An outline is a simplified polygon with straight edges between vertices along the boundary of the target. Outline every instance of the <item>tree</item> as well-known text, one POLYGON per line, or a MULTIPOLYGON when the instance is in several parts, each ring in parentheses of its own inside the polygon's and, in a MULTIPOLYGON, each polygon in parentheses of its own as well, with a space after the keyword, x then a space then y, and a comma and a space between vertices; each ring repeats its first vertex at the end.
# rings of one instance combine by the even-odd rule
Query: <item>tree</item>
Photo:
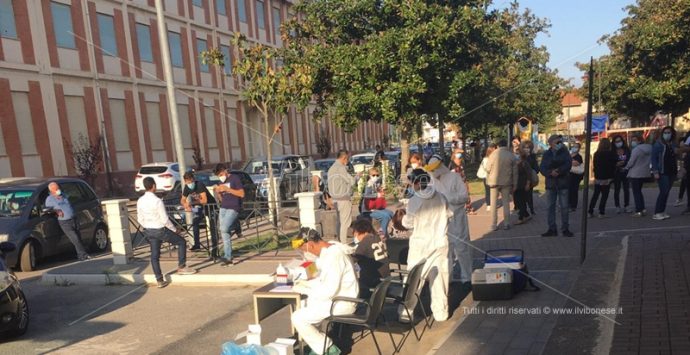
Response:
MULTIPOLYGON (((295 48, 286 47, 282 48, 271 47, 261 44, 249 43, 242 34, 236 33, 232 40, 232 45, 239 51, 238 59, 234 64, 232 72, 240 78, 240 90, 242 99, 258 110, 262 117, 264 124, 264 136, 268 164, 269 194, 269 206, 273 219, 273 224, 277 225, 277 214, 274 178, 271 145, 278 130, 268 126, 270 117, 280 118, 279 127, 285 118, 289 108, 295 106, 301 111, 309 104, 312 94, 312 77, 311 68, 298 63, 290 62, 290 58, 294 58, 298 56, 289 52, 295 48)), ((224 54, 216 47, 201 53, 202 61, 223 67, 225 62, 224 54)))
POLYGON ((93 187, 99 171, 102 161, 103 163, 101 146, 102 138, 100 135, 90 139, 85 135, 80 132, 73 144, 69 144, 76 172, 79 177, 87 182, 93 187))
MULTIPOLYGON (((610 53, 595 61, 596 78, 601 82, 595 84, 595 90, 601 87, 601 98, 607 111, 626 115, 641 123, 648 120, 650 115, 657 111, 662 110, 676 116, 684 114, 690 106, 690 29, 690 2, 682 0, 638 0, 636 4, 627 7, 628 16, 622 21, 620 30, 601 39, 609 45, 610 53)), ((586 65, 579 64, 580 69, 585 70, 586 65)), ((587 88, 588 83, 584 82, 583 89, 587 88)))

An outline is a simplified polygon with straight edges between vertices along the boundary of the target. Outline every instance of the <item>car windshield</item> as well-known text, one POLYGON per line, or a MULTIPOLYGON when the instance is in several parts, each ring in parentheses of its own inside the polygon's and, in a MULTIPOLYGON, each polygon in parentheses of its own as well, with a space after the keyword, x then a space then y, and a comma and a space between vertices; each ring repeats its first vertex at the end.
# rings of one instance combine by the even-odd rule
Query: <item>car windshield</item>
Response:
POLYGON ((368 164, 372 163, 374 156, 354 156, 352 159, 352 164, 368 164))
MULTIPOLYGON (((267 161, 263 160, 264 161, 250 161, 243 170, 249 174, 268 174, 268 166, 267 161)), ((272 166, 274 174, 280 173, 281 169, 281 161, 272 161, 272 166)))
POLYGON ((0 216, 4 217, 8 217, 19 216, 25 207, 29 204, 33 191, 29 190, 7 190, 3 191, 0 191, 0 216))
POLYGON ((202 174, 199 173, 195 174, 195 179, 203 183, 204 185, 209 186, 213 186, 219 184, 220 182, 219 178, 214 174, 208 173, 206 173, 202 174))
POLYGON ((318 161, 316 162, 315 163, 315 168, 314 170, 326 171, 330 169, 330 168, 334 162, 335 161, 318 161))

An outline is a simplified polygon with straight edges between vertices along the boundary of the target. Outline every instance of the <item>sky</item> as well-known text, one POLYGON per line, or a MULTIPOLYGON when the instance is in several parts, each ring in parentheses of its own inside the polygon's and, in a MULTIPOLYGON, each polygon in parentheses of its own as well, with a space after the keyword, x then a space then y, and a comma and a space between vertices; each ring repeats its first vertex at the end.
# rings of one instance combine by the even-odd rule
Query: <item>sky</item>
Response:
MULTIPOLYGON (((596 43, 603 35, 611 34, 620 28, 620 21, 628 15, 624 8, 628 5, 634 4, 636 0, 517 0, 522 8, 529 8, 537 17, 548 18, 551 24, 548 35, 540 35, 537 39, 537 45, 545 45, 550 53, 549 67, 558 70, 560 76, 565 79, 571 79, 571 84, 577 87, 582 84, 582 73, 575 66, 575 62, 588 62, 591 56, 596 58, 609 52, 607 45, 596 43)), ((510 2, 503 0, 494 0, 494 7, 500 8, 508 6, 510 2)))

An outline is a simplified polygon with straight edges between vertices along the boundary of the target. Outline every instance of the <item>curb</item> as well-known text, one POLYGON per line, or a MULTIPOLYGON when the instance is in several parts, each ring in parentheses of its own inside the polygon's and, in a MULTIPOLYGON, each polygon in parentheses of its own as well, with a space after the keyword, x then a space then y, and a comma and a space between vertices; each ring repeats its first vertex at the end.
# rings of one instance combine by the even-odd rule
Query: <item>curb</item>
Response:
MULTIPOLYGON (((113 273, 91 274, 60 274, 44 273, 40 281, 44 284, 60 286, 83 285, 129 285, 152 284, 156 283, 155 275, 151 274, 121 274, 113 273)), ((234 275, 222 274, 210 274, 178 275, 169 273, 165 275, 166 280, 171 281, 173 284, 185 286, 262 286, 274 281, 272 276, 265 274, 238 274, 234 275)))

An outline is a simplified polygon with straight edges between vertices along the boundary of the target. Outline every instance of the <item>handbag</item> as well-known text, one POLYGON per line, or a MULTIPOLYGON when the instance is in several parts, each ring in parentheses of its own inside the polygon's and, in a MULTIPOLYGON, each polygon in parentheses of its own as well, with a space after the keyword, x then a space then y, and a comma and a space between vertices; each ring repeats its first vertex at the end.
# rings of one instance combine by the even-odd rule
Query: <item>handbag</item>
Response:
POLYGON ((577 166, 572 166, 570 170, 571 173, 577 174, 579 175, 584 174, 584 164, 581 164, 577 166))
POLYGON ((483 161, 481 162, 477 172, 477 177, 481 179, 485 179, 487 177, 487 173, 484 166, 485 164, 485 160, 481 160, 483 161))

